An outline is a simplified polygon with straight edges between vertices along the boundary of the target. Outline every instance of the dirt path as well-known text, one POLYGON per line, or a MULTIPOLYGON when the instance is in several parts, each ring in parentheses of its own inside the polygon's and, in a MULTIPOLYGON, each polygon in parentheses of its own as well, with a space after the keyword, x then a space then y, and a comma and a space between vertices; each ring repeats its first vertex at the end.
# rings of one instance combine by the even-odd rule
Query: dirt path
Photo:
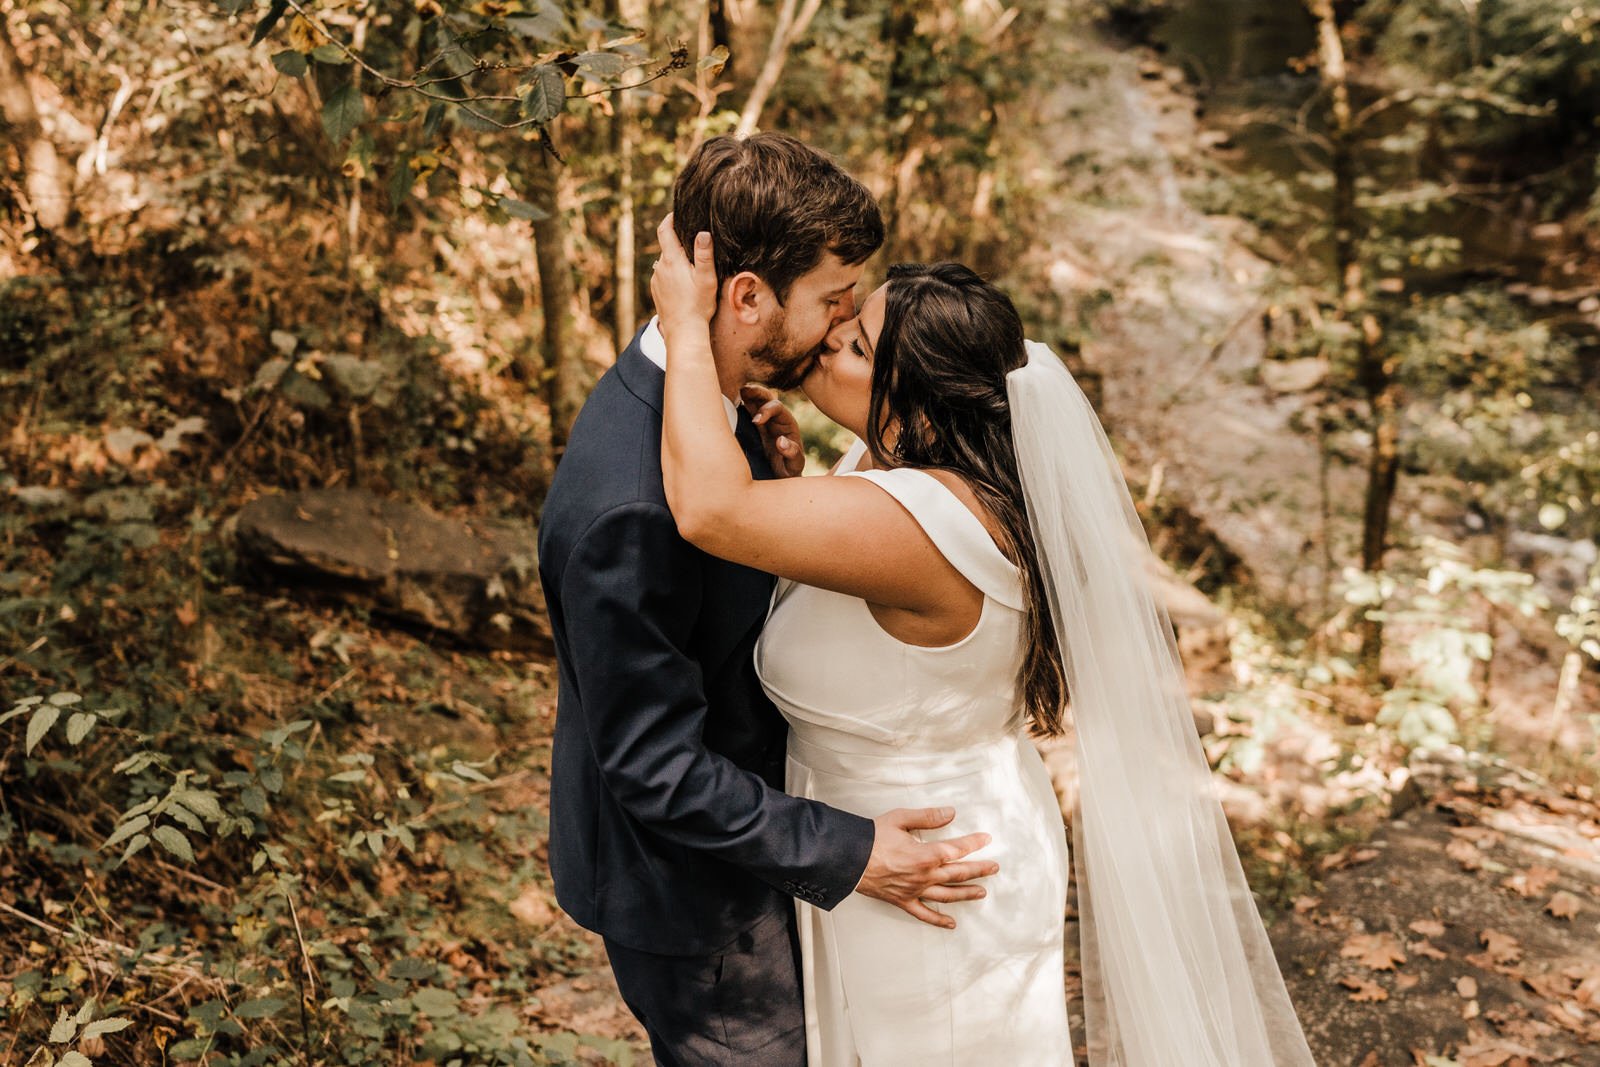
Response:
POLYGON ((1338 854, 1316 896, 1306 896, 1272 932, 1290 989, 1320 1063, 1386 1067, 1517 1067, 1530 1064, 1600 1065, 1600 811, 1586 791, 1565 792, 1492 768, 1481 777, 1456 773, 1434 787, 1428 800, 1393 820, 1368 841, 1338 854))

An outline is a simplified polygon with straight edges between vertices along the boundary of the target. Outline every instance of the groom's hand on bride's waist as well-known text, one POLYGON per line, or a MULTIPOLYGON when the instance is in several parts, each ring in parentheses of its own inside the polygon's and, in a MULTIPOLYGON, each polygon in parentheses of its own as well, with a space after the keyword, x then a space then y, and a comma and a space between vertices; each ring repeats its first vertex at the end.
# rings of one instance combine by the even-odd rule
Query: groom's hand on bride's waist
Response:
POLYGON ((956 927, 955 919, 934 909, 933 905, 981 899, 987 891, 971 882, 998 873, 998 862, 965 857, 990 843, 990 835, 980 832, 946 840, 923 842, 911 831, 936 829, 951 823, 956 812, 949 808, 921 809, 896 809, 874 819, 875 833, 872 851, 856 892, 895 905, 921 921, 949 930, 956 927))

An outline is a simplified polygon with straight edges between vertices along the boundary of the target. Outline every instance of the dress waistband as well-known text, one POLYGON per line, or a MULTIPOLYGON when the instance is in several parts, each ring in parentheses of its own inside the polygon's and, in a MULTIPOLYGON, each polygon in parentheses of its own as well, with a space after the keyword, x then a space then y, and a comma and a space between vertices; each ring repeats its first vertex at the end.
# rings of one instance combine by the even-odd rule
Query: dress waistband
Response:
POLYGON ((872 751, 848 752, 823 746, 791 732, 788 742, 788 758, 811 771, 841 778, 887 785, 921 785, 964 776, 1015 757, 1019 747, 1029 742, 1020 734, 1005 734, 955 750, 934 752, 905 752, 881 747, 872 751))

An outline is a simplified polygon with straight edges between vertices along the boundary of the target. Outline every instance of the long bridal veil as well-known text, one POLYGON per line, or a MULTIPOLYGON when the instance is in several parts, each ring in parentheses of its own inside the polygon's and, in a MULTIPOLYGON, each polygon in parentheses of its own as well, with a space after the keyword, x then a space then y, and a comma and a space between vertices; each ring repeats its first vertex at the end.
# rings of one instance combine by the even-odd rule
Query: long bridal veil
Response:
POLYGON ((1029 362, 1008 375, 1008 397, 1027 510, 1040 557, 1070 692, 1082 810, 1073 820, 1089 1056, 1092 1067, 1300 1067, 1314 1064, 1243 873, 1193 722, 1170 621, 1147 581, 1147 543, 1114 453, 1086 397, 1049 347, 1029 341, 1029 362))

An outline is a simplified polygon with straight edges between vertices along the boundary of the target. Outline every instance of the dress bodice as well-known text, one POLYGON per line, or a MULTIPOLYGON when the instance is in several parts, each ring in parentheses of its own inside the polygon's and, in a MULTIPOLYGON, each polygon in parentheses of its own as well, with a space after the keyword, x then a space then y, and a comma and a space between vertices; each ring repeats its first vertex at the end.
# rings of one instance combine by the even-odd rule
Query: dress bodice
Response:
POLYGON ((755 654, 756 669, 765 690, 786 717, 797 738, 826 747, 862 751, 885 747, 905 752, 946 752, 1018 732, 1022 721, 1015 692, 1025 630, 1019 573, 996 545, 981 521, 943 482, 925 471, 907 468, 853 471, 860 450, 851 450, 837 476, 867 479, 892 496, 919 524, 944 557, 984 595, 980 618, 972 631, 953 644, 931 648, 904 643, 884 631, 861 598, 781 580, 755 654))

